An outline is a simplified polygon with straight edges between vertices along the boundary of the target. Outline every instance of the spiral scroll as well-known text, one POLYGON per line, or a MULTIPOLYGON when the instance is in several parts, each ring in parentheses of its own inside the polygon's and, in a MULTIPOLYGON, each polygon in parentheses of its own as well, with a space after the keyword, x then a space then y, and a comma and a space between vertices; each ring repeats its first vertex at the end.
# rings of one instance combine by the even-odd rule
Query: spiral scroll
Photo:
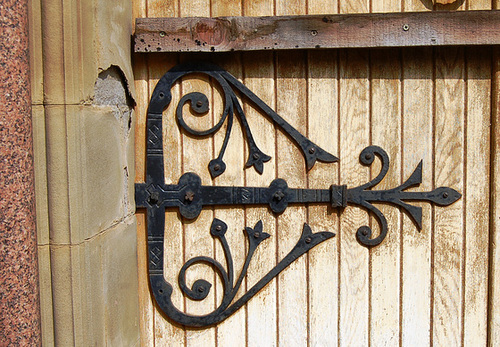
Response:
POLYGON ((183 117, 183 106, 189 103, 193 112, 199 115, 209 111, 209 100, 204 94, 197 92, 190 93, 182 97, 176 108, 176 116, 179 126, 191 135, 200 136, 210 135, 218 131, 227 119, 228 124, 224 141, 217 157, 210 161, 208 168, 213 179, 225 171, 226 165, 223 159, 233 125, 233 116, 235 112, 242 126, 248 144, 249 152, 246 167, 253 167, 258 173, 263 174, 264 164, 272 158, 259 149, 253 137, 244 112, 237 97, 235 90, 248 99, 286 133, 290 136, 301 150, 306 161, 307 168, 311 169, 316 161, 331 162, 339 160, 312 142, 297 131, 233 76, 215 65, 186 63, 177 66, 166 73, 158 83, 152 95, 148 111, 149 114, 161 114, 163 110, 172 101, 171 90, 174 83, 186 75, 197 73, 205 74, 213 78, 222 89, 224 106, 221 118, 212 128, 202 131, 196 130, 188 126, 183 117))
POLYGON ((237 281, 233 284, 233 263, 231 253, 225 237, 227 226, 224 222, 215 218, 210 229, 212 237, 217 238, 223 247, 227 265, 227 272, 219 262, 212 258, 202 256, 193 258, 186 262, 179 273, 179 285, 184 294, 193 300, 202 300, 207 297, 212 285, 207 281, 200 279, 195 281, 191 288, 185 284, 185 273, 190 266, 200 263, 208 264, 214 268, 221 278, 223 286, 223 297, 219 306, 212 312, 202 316, 190 315, 180 311, 173 305, 171 298, 173 290, 171 285, 165 281, 162 274, 150 275, 153 292, 158 303, 168 317, 177 323, 187 326, 197 327, 214 325, 224 320, 240 308, 284 269, 302 255, 312 248, 324 241, 335 236, 332 232, 325 232, 313 233, 308 225, 304 223, 302 234, 294 248, 265 276, 237 300, 233 302, 236 294, 240 288, 247 271, 254 252, 261 242, 271 236, 263 231, 263 226, 260 220, 254 228, 246 227, 245 232, 249 246, 245 261, 237 281))

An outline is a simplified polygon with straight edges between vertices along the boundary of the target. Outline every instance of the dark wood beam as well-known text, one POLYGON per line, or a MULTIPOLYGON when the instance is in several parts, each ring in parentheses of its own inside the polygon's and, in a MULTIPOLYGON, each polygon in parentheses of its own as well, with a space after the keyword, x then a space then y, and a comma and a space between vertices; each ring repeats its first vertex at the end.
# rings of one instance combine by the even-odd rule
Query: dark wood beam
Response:
POLYGON ((473 45, 500 45, 500 10, 489 10, 487 11, 444 11, 408 13, 387 13, 289 16, 258 17, 178 18, 136 18, 135 52, 213 52, 292 49, 389 47, 473 45))

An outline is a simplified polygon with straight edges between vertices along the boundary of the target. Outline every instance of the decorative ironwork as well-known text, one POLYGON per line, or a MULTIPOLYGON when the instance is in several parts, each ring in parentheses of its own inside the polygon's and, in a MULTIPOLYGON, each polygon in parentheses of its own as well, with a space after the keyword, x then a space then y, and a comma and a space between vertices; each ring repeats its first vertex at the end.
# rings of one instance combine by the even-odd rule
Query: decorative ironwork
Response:
POLYGON ((228 187, 203 185, 199 176, 192 172, 183 174, 176 185, 164 184, 162 125, 162 113, 171 101, 171 89, 174 83, 184 76, 194 73, 201 73, 210 76, 219 84, 223 91, 224 109, 220 120, 213 128, 203 131, 194 130, 185 123, 183 116, 183 107, 187 102, 195 113, 202 114, 209 110, 208 98, 201 93, 190 93, 182 97, 176 108, 176 115, 179 126, 193 136, 208 136, 218 131, 227 119, 225 138, 217 158, 210 161, 208 168, 213 179, 223 173, 226 167, 223 158, 231 132, 234 112, 238 116, 248 143, 249 155, 246 166, 253 166, 257 172, 263 173, 264 163, 271 159, 258 148, 253 138, 243 110, 236 95, 235 90, 244 96, 267 116, 291 138, 303 153, 308 171, 317 161, 334 162, 338 159, 303 136, 228 72, 213 65, 203 64, 181 64, 168 72, 160 79, 154 91, 149 105, 147 121, 147 144, 146 183, 135 184, 136 207, 147 208, 147 222, 150 284, 157 303, 170 319, 185 326, 201 327, 217 324, 228 317, 242 306, 285 268, 299 257, 318 244, 334 236, 330 231, 313 233, 308 225, 304 223, 302 235, 293 249, 265 276, 237 300, 233 301, 245 276, 253 254, 260 243, 271 235, 264 232, 262 222, 258 222, 254 228, 244 228, 249 245, 245 262, 236 282, 230 249, 225 237, 227 225, 219 219, 214 219, 210 229, 212 237, 217 238, 223 247, 226 260, 226 268, 212 258, 201 256, 188 260, 180 270, 178 279, 180 287, 185 296, 193 300, 204 300, 207 296, 212 285, 204 280, 196 280, 190 289, 186 284, 185 277, 186 270, 193 265, 201 263, 212 266, 219 276, 223 285, 223 298, 221 304, 211 313, 201 316, 194 316, 179 311, 171 301, 173 287, 163 277, 163 252, 165 217, 165 207, 177 207, 184 218, 195 219, 204 207, 214 205, 267 205, 275 213, 282 213, 289 204, 327 203, 336 208, 343 208, 350 204, 359 206, 369 211, 377 218, 380 228, 379 236, 373 237, 370 226, 360 226, 356 233, 359 243, 368 247, 379 245, 387 235, 387 222, 385 217, 372 203, 388 203, 401 207, 411 217, 418 229, 422 229, 422 208, 408 203, 412 201, 428 201, 445 207, 458 200, 462 195, 455 190, 447 187, 441 187, 428 192, 406 191, 411 187, 418 186, 422 181, 422 160, 406 181, 396 188, 384 190, 372 190, 386 175, 389 169, 389 157, 383 149, 377 146, 369 146, 360 153, 360 162, 364 165, 371 165, 378 156, 383 166, 378 175, 369 182, 358 187, 348 189, 346 185, 332 185, 326 189, 311 189, 289 188, 285 180, 276 178, 268 187, 228 187))

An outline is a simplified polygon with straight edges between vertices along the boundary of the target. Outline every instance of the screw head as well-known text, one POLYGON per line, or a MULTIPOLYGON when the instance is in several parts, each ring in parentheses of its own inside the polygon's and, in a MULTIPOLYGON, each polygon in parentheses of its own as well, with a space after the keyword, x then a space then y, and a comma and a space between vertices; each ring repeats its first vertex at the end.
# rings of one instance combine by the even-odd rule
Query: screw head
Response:
POLYGON ((198 286, 198 291, 199 293, 203 293, 205 291, 205 287, 204 286, 200 286, 199 288, 198 286))
POLYGON ((445 192, 442 194, 443 198, 446 198, 444 199, 448 198, 449 194, 448 196, 448 192, 445 192))
POLYGON ((221 167, 219 166, 221 165, 217 164, 214 166, 214 171, 219 171, 221 167))
POLYGON ((314 148, 316 147, 310 147, 309 149, 309 153, 312 154, 314 154, 316 149, 314 148))
POLYGON ((260 237, 260 233, 257 231, 255 231, 253 235, 255 239, 256 238, 259 238, 260 237))
POLYGON ((222 226, 221 225, 217 225, 216 228, 217 231, 221 231, 222 230, 222 226))
POLYGON ((307 244, 311 243, 312 239, 311 237, 307 237, 305 240, 305 241, 307 244))
POLYGON ((198 107, 201 107, 203 104, 204 103, 200 100, 199 99, 196 103, 197 108, 198 107))
POLYGON ((366 160, 371 160, 372 158, 372 154, 370 153, 366 153, 364 157, 365 157, 366 160))
POLYGON ((253 156, 254 159, 256 160, 260 158, 260 155, 258 153, 254 153, 253 156))

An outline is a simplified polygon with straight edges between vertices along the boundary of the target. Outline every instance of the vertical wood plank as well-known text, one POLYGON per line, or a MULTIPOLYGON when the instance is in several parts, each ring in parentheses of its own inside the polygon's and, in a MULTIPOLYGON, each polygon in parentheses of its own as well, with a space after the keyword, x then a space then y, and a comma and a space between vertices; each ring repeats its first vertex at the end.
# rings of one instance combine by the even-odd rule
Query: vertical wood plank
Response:
MULTIPOLYGON (((340 143, 339 154, 342 159, 340 163, 340 182, 354 188, 369 181, 369 171, 358 162, 359 154, 369 143, 369 80, 368 53, 357 50, 349 50, 340 52, 340 143)), ((354 344, 367 345, 369 332, 368 317, 369 313, 368 282, 369 275, 368 250, 357 242, 355 234, 358 228, 369 223, 367 213, 361 209, 354 207, 347 207, 342 213, 340 220, 340 310, 339 340, 341 345, 349 346, 354 344)))
MULTIPOLYGON (((397 345, 400 340, 400 287, 401 240, 400 235, 401 215, 398 209, 393 206, 378 205, 387 220, 388 234, 383 243, 370 252, 370 346, 397 345)), ((401 137, 401 65, 399 48, 387 50, 371 50, 371 122, 372 144, 380 146, 388 153, 390 160, 390 169, 384 180, 378 185, 377 189, 390 189, 396 187, 402 182, 401 171, 401 154, 402 150, 401 137)), ((401 1, 372 1, 372 12, 401 12, 401 1)), ((381 167, 377 161, 372 169, 372 177, 378 173, 381 167)), ((372 226, 377 225, 376 221, 372 218, 372 226)))
POLYGON ((468 199, 466 195, 468 190, 464 190, 464 107, 465 101, 464 64, 464 53, 462 49, 454 48, 446 49, 436 49, 436 59, 435 63, 436 77, 435 85, 436 89, 435 128, 434 132, 435 144, 435 160, 434 164, 435 176, 435 187, 448 186, 464 193, 464 197, 452 205, 444 207, 435 206, 434 213, 435 222, 434 235, 434 255, 433 268, 434 272, 433 309, 433 342, 438 345, 450 344, 460 346, 462 337, 462 283, 463 267, 462 262, 464 242, 464 214, 463 207, 468 199))
MULTIPOLYGON (((314 346, 335 346, 338 341, 338 254, 337 239, 332 239, 319 245, 309 251, 309 274, 308 278, 309 298, 309 345, 314 346)), ((310 51, 308 57, 308 137, 328 152, 337 154, 338 150, 338 75, 337 54, 323 51, 310 51)), ((309 206, 308 222, 314 232, 329 231, 338 234, 339 222, 337 213, 326 206, 309 206)), ((333 184, 338 184, 338 164, 328 164, 316 163, 314 168, 308 173, 308 188, 324 189, 333 184)))
MULTIPOLYGON (((164 243, 164 274, 165 278, 174 288, 172 298, 173 303, 181 310, 184 308, 184 303, 183 296, 178 285, 177 274, 184 263, 183 244, 183 231, 181 222, 178 217, 178 211, 174 209, 166 210, 165 220, 164 243)), ((175 108, 180 99, 179 92, 179 85, 172 87, 172 99, 170 105, 164 112, 162 122, 163 129, 164 155, 164 170, 165 180, 167 184, 176 184, 182 172, 182 152, 180 131, 175 120, 175 108)), ((171 324, 156 306, 155 313, 155 341, 156 345, 164 345, 167 341, 170 346, 180 346, 184 344, 184 328, 171 324)), ((171 55, 163 55, 149 60, 150 96, 153 91, 156 84, 163 74, 175 65, 176 61, 175 56, 171 55)))
MULTIPOLYGON (((489 304, 489 334, 488 338, 489 346, 495 346, 500 345, 500 305, 497 304, 500 302, 500 118, 500 48, 494 48, 492 76, 493 80, 492 115, 491 142, 492 140, 491 167, 491 172, 492 176, 491 183, 491 201, 490 224, 492 230, 490 232, 490 253, 489 304)), ((500 8, 500 1, 497 1, 495 8, 500 8)))
MULTIPOLYGON (((167 281, 173 285, 174 289, 172 297, 172 301, 180 310, 184 310, 184 303, 183 296, 178 285, 177 275, 184 262, 182 225, 177 216, 177 211, 168 210, 165 216, 164 247, 164 275, 167 281)), ((167 184, 175 184, 182 173, 182 152, 180 131, 175 121, 174 111, 179 99, 179 86, 175 86, 172 90, 172 100, 169 106, 164 112, 162 123, 163 128, 164 168, 165 180, 167 184)), ((183 328, 172 324, 164 316, 155 304, 154 325, 155 345, 161 345, 180 346, 184 345, 185 333, 183 328)), ((177 61, 177 55, 166 54, 154 57, 150 56, 147 57, 149 73, 149 95, 151 95, 158 81, 177 61)), ((148 0, 147 7, 147 17, 171 17, 178 16, 177 3, 173 2, 166 3, 158 0, 148 0)))
MULTIPOLYGON (((414 190, 423 191, 432 191, 433 149, 432 139, 433 125, 433 72, 432 49, 411 49, 403 50, 403 119, 402 178, 408 178, 421 160, 423 161, 422 184, 414 190)), ((423 216, 422 220, 423 230, 419 233, 407 214, 403 214, 402 235, 402 270, 402 291, 401 295, 402 319, 402 346, 430 346, 431 271, 432 215, 431 205, 424 203, 415 203, 423 208, 423 216)))
MULTIPOLYGON (((307 344, 307 294, 306 271, 306 257, 301 257, 293 263, 278 276, 278 281, 279 345, 286 346, 307 344)), ((307 119, 303 116, 306 112, 306 96, 304 52, 288 52, 284 54, 277 54, 277 110, 287 121, 301 133, 306 133, 307 119)), ((278 177, 285 179, 290 187, 304 187, 306 183, 305 167, 301 154, 288 138, 283 133, 278 133, 277 142, 278 151, 277 166, 278 177)), ((300 236, 303 224, 306 220, 306 209, 302 206, 291 206, 278 217, 278 260, 284 258, 296 243, 300 236)))
MULTIPOLYGON (((245 186, 244 177, 245 160, 244 153, 245 144, 239 121, 234 120, 232 129, 225 157, 226 171, 214 180, 214 185, 227 186, 245 186)), ((232 207, 228 209, 215 208, 214 216, 228 223, 228 231, 225 235, 232 253, 236 281, 245 261, 246 247, 246 238, 243 232, 245 226, 244 209, 232 207)), ((241 309, 217 326, 217 346, 246 346, 246 311, 241 309)), ((224 0, 212 0, 211 5, 212 16, 242 16, 241 2, 224 0)), ((215 63, 222 66, 240 80, 242 79, 242 68, 239 56, 232 54, 221 54, 215 58, 215 63)), ((224 141, 225 132, 222 128, 214 135, 214 150, 216 156, 224 141)), ((215 113, 214 125, 217 121, 223 109, 223 105, 221 97, 215 97, 218 93, 214 89, 214 106, 215 113)), ((226 264, 224 252, 219 242, 216 242, 216 259, 222 264, 226 264)), ((223 290, 221 282, 218 282, 217 291, 217 303, 221 302, 223 290)), ((245 287, 242 283, 242 287, 237 295, 235 300, 245 293, 245 287)))
MULTIPOLYGON (((213 209, 204 209, 194 221, 184 221, 184 233, 185 261, 197 256, 214 257, 214 242, 209 232, 213 217, 213 209)), ((201 138, 193 137, 183 134, 182 138, 183 148, 183 172, 196 172, 200 177, 203 185, 211 185, 212 181, 207 168, 209 161, 213 156, 213 137, 201 138)), ((188 288, 198 279, 204 279, 213 285, 207 297, 199 302, 192 301, 186 296, 185 300, 186 310, 189 314, 200 315, 210 313, 215 307, 215 275, 213 269, 207 266, 199 265, 193 265, 186 274, 188 288)), ((186 333, 187 346, 210 346, 215 345, 216 332, 214 327, 201 330, 188 329, 186 333)), ((193 92, 200 92, 207 96, 208 100, 212 100, 212 92, 209 80, 204 74, 188 79, 184 79, 181 85, 183 95, 193 92)), ((196 117, 191 113, 189 105, 184 107, 186 123, 197 129, 210 129, 213 125, 213 104, 211 103, 209 112, 201 117, 196 117), (189 122, 187 117, 192 118, 189 122)))
POLYGON ((484 281, 488 273, 489 201, 489 185, 485 183, 490 181, 490 134, 489 130, 491 113, 491 49, 477 49, 467 49, 466 53, 467 73, 467 101, 465 138, 466 142, 466 179, 465 183, 467 196, 465 203, 465 263, 464 294, 464 345, 468 346, 481 345, 486 345, 487 331, 487 311, 488 281, 484 281))
MULTIPOLYGON (((338 237, 317 246, 308 253, 309 265, 308 269, 309 315, 308 323, 309 329, 308 342, 310 346, 336 346, 338 342, 338 260, 338 237)), ((338 61, 337 52, 325 51, 309 51, 307 56, 308 94, 307 98, 308 102, 308 132, 307 136, 324 149, 334 154, 338 154, 338 61)), ((331 211, 327 206, 309 206, 308 211, 308 222, 314 232, 327 230, 338 234, 339 220, 336 211, 331 211)), ((330 164, 316 163, 315 167, 308 173, 308 188, 314 188, 323 189, 332 184, 338 184, 338 164, 330 164)), ((308 1, 308 14, 333 13, 338 13, 338 2, 334 1, 326 3, 321 1, 308 1)))
MULTIPOLYGON (((274 279, 247 303, 248 330, 248 346, 277 346, 277 290, 276 279, 274 279)), ((247 274, 247 290, 256 283, 276 265, 276 247, 279 236, 276 230, 276 220, 273 214, 265 207, 246 208, 246 226, 253 227, 260 219, 263 223, 263 230, 272 236, 260 245, 256 251, 250 264, 247 274)), ((272 157, 270 161, 265 164, 263 174, 259 175, 253 168, 245 169, 246 186, 268 186, 275 177, 276 173, 275 127, 266 117, 249 105, 245 105, 245 110, 250 128, 254 129, 253 133, 256 143, 263 152, 272 157)), ((244 84, 264 101, 270 108, 275 109, 275 88, 273 54, 269 52, 252 52, 243 54, 244 72, 244 84)), ((253 12, 251 8, 245 7, 245 13, 252 15, 260 13, 253 12)))
MULTIPOLYGON (((278 277, 279 345, 285 346, 302 345, 307 344, 307 294, 306 271, 306 257, 301 257, 284 270, 278 277)), ((306 112, 306 105, 304 101, 306 97, 304 56, 303 52, 287 52, 286 55, 277 54, 277 110, 287 121, 301 133, 306 133, 307 118, 303 116, 306 112)), ((304 187, 306 183, 305 168, 303 164, 303 159, 297 149, 284 134, 278 133, 277 142, 278 152, 277 165, 278 177, 285 179, 290 187, 304 187)), ((306 209, 302 206, 290 206, 278 218, 278 259, 282 260, 294 246, 299 238, 302 230, 302 226, 306 219, 306 209)))
MULTIPOLYGON (((278 276, 278 344, 282 346, 307 346, 308 331, 307 322, 307 281, 306 277, 307 269, 306 259, 305 255, 294 262, 278 276)), ((277 74, 276 87, 277 99, 276 104, 277 112, 284 118, 296 129, 304 135, 307 131, 307 113, 306 94, 306 75, 305 56, 304 52, 280 52, 276 54, 277 74)), ((277 169, 278 177, 285 179, 290 187, 306 187, 306 171, 302 155, 287 137, 282 133, 278 131, 277 142, 277 169)), ((278 218, 278 259, 280 260, 293 248, 301 233, 303 224, 306 220, 306 208, 302 206, 293 206, 286 209, 278 218)), ((305 14, 306 8, 306 2, 302 0, 288 1, 278 0, 276 4, 276 15, 294 15, 305 14)))
MULTIPOLYGON (((272 346, 277 346, 278 325, 277 320, 277 280, 276 278, 250 300, 247 306, 247 315, 248 319, 247 328, 248 333, 247 342, 249 347, 272 346)), ((275 266, 277 261, 276 250, 279 235, 277 231, 275 216, 266 208, 246 208, 246 225, 252 227, 261 219, 266 233, 272 235, 256 250, 247 275, 247 289, 249 289, 275 266)), ((254 169, 245 170, 246 185, 251 186, 268 186, 276 176, 276 162, 277 158, 276 145, 276 131, 274 125, 263 115, 251 107, 245 107, 246 112, 251 129, 259 129, 254 135, 259 147, 263 152, 272 157, 270 161, 265 164, 263 174, 259 175, 254 169)), ((248 52, 243 55, 245 85, 263 100, 271 109, 276 109, 275 96, 275 77, 274 55, 270 52, 248 52)), ((257 16, 274 15, 274 0, 263 0, 261 1, 243 1, 243 16, 257 16)))
MULTIPOLYGON (((358 156, 365 147, 369 145, 369 80, 368 53, 357 50, 349 50, 340 52, 340 143, 339 154, 342 159, 340 163, 340 182, 355 187, 369 181, 369 171, 359 163, 358 156)), ((368 283, 369 272, 368 261, 368 250, 357 242, 355 234, 358 228, 369 223, 367 213, 361 209, 354 207, 347 207, 342 213, 340 220, 340 308, 339 337, 340 345, 348 346, 354 344, 367 345, 369 332, 368 319, 369 312, 368 283)))
MULTIPOLYGON (((194 222, 184 222, 185 247, 186 261, 196 256, 204 255, 210 257, 214 257, 214 243, 210 236, 209 229, 213 219, 213 210, 205 209, 194 222)), ((213 155, 213 138, 209 137, 201 139, 183 135, 183 172, 196 172, 201 177, 202 183, 208 185, 213 184, 206 166, 213 155)), ((191 272, 187 276, 188 287, 195 280, 202 278, 214 284, 208 296, 201 302, 194 302, 186 298, 186 309, 189 314, 202 314, 210 312, 215 308, 215 287, 214 280, 215 276, 213 270, 205 266, 193 266, 191 272)), ((202 330, 186 330, 186 346, 214 346, 216 342, 216 332, 214 327, 202 330)), ((183 17, 198 16, 210 17, 210 1, 206 0, 180 1, 179 15, 183 17)), ((211 86, 205 75, 200 77, 184 80, 181 87, 183 95, 196 91, 205 94, 210 102, 212 98, 211 86)), ((196 117, 193 125, 198 129, 210 129, 213 124, 213 104, 211 103, 209 112, 203 117, 196 117)), ((185 107, 186 112, 190 107, 185 107)))
MULTIPOLYGON (((409 176, 421 159, 423 162, 422 183, 417 190, 432 190, 433 152, 432 138, 433 124, 433 70, 432 49, 403 49, 403 94, 402 173, 403 179, 409 176)), ((421 203, 423 211, 423 228, 422 232, 416 232, 413 222, 404 213, 402 226, 401 281, 401 342, 402 346, 429 346, 431 342, 431 252, 433 223, 432 218, 432 209, 429 204, 421 203)), ((403 0, 403 11, 428 11, 422 0, 403 0)))
MULTIPOLYGON (((154 311, 152 299, 149 289, 147 243, 146 221, 144 213, 139 212, 136 214, 137 222, 137 245, 138 281, 140 338, 141 346, 154 346, 154 311)), ((144 182, 145 178, 145 172, 146 144, 145 140, 146 116, 149 95, 148 88, 148 71, 146 58, 143 56, 135 55, 133 58, 134 80, 134 84, 136 92, 135 125, 135 182, 144 182)), ((138 1, 133 1, 133 14, 134 18, 147 16, 146 11, 146 0, 138 1)))
MULTIPOLYGON (((399 344, 400 311, 400 229, 401 217, 399 209, 393 206, 377 205, 387 219, 388 231, 387 236, 383 243, 371 250, 371 256, 370 313, 370 342, 372 346, 391 345, 399 344)), ((380 146, 388 153, 390 160, 390 167, 387 176, 375 189, 392 189, 401 183, 401 95, 400 84, 401 70, 399 49, 392 49, 388 50, 372 50, 371 55, 371 122, 372 144, 380 146)), ((372 177, 380 172, 381 166, 378 161, 372 168, 372 177)), ((372 218, 372 227, 379 224, 372 218)))
MULTIPOLYGON (((340 53, 340 86, 339 95, 340 139, 339 143, 340 169, 340 182, 349 186, 359 186, 369 180, 369 170, 359 163, 359 154, 369 143, 369 65, 368 52, 357 50, 347 50, 340 53)), ((368 345, 369 329, 369 251, 357 242, 355 234, 358 228, 364 225, 368 225, 368 214, 359 208, 347 207, 340 217, 339 245, 340 249, 339 332, 339 345, 343 346, 358 345, 368 345)), ((369 13, 370 1, 360 0, 354 1, 343 1, 339 3, 339 13, 369 13)))
MULTIPOLYGON (((467 74, 467 81, 466 150, 466 174, 467 199, 465 205, 466 214, 465 223, 465 261, 463 329, 464 333, 463 342, 464 346, 486 345, 488 336, 488 281, 483 280, 488 274, 489 236, 491 232, 489 218, 490 187, 484 182, 490 182, 490 160, 491 156, 490 129, 489 125, 492 112, 491 105, 491 50, 475 49, 471 48, 466 50, 467 74)), ((493 2, 489 0, 469 1, 467 3, 467 10, 485 10, 492 9, 493 2)))

